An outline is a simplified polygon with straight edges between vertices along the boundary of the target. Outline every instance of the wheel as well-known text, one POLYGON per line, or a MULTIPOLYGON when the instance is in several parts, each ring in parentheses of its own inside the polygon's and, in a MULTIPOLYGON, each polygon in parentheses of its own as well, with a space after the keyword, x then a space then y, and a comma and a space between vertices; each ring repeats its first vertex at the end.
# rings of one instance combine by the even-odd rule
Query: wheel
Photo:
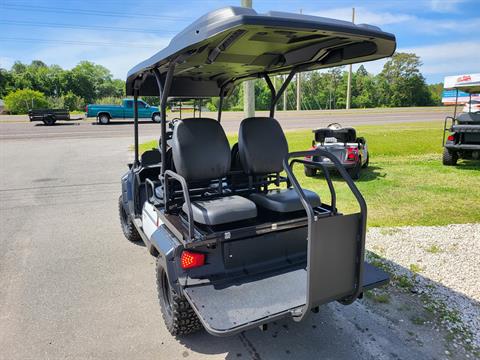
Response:
POLYGON ((367 168, 369 164, 369 153, 367 150, 367 157, 366 161, 362 166, 362 168, 367 168))
POLYGON ((125 210, 123 204, 123 198, 121 195, 119 198, 119 214, 121 226, 125 237, 131 242, 137 242, 141 241, 141 238, 132 220, 125 210))
POLYGON ((304 170, 305 176, 310 177, 312 177, 316 175, 317 169, 308 167, 306 166, 304 166, 304 170))
POLYGON ((158 257, 157 259, 156 272, 158 297, 161 309, 163 319, 168 330, 173 336, 178 336, 187 335, 196 332, 202 328, 200 321, 192 308, 188 302, 184 297, 177 294, 170 286, 167 274, 160 262, 158 257))
POLYGON ((103 125, 105 125, 109 124, 110 120, 110 116, 107 114, 101 114, 99 117, 99 123, 103 125))
POLYGON ((347 171, 353 180, 358 180, 360 176, 361 163, 361 159, 359 159, 359 160, 353 168, 351 168, 347 169, 347 171))
POLYGON ((51 126, 55 124, 56 120, 53 116, 49 116, 43 120, 44 124, 47 126, 51 126))
POLYGON ((152 116, 152 121, 158 123, 162 122, 161 121, 161 118, 160 113, 154 113, 152 116))
POLYGON ((446 148, 444 148, 442 161, 443 163, 443 165, 451 166, 456 164, 458 160, 458 154, 449 150, 446 148))

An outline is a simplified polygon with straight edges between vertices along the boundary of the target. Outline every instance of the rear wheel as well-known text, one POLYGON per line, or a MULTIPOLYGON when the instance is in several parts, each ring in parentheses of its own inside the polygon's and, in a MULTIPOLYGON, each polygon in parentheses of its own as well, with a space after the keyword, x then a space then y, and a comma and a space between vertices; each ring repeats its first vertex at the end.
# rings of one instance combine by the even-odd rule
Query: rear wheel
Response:
POLYGON ((110 120, 110 116, 107 114, 100 114, 98 120, 99 118, 99 123, 103 125, 105 125, 109 124, 110 120))
POLYGON ((137 230, 131 218, 127 213, 123 205, 123 198, 124 197, 120 196, 118 205, 119 209, 119 214, 121 226, 125 237, 131 242, 139 242, 141 239, 140 235, 137 230))
POLYGON ((451 166, 456 164, 458 160, 458 154, 449 150, 446 148, 444 148, 442 161, 443 163, 443 165, 451 166))
POLYGON ((188 302, 184 297, 179 295, 171 288, 166 271, 161 264, 157 257, 157 264, 156 268, 158 297, 161 309, 163 319, 168 330, 173 336, 179 336, 191 334, 201 329, 202 326, 196 314, 188 302))
POLYGON ((353 180, 358 180, 360 176, 361 164, 361 159, 358 159, 360 160, 356 163, 354 167, 347 169, 347 171, 353 180))
POLYGON ((152 116, 152 121, 158 123, 162 122, 161 121, 161 117, 159 113, 154 113, 152 116))
POLYGON ((305 176, 310 177, 312 177, 316 175, 316 173, 317 169, 305 166, 304 165, 304 170, 305 176))

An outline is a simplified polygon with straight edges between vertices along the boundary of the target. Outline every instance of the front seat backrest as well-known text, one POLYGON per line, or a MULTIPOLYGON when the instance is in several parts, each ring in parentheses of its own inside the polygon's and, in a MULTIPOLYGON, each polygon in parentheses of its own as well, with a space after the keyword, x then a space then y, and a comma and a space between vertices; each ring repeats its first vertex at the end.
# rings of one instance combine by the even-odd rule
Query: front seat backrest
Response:
POLYGON ((280 125, 276 119, 268 117, 253 117, 244 119, 240 125, 238 147, 241 162, 245 172, 250 175, 262 175, 272 173, 277 173, 283 171, 283 160, 288 153, 288 144, 283 131, 280 125))
POLYGON ((172 139, 172 154, 176 172, 188 181, 197 181, 217 179, 226 175, 230 168, 231 160, 230 147, 227 138, 223 129, 218 121, 208 118, 188 118, 177 122, 174 127, 172 139))

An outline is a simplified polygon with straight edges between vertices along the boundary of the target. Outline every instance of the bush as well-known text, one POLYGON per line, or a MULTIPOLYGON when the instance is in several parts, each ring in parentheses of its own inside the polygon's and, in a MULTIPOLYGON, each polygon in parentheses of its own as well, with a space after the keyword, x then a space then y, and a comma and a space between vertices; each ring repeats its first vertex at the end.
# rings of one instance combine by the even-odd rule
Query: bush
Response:
POLYGON ((122 98, 112 97, 102 97, 104 98, 97 99, 95 102, 95 104, 103 104, 107 105, 111 104, 116 105, 121 105, 123 100, 122 98))
POLYGON ((7 111, 12 114, 26 114, 30 109, 48 108, 48 102, 44 94, 41 92, 29 89, 22 89, 9 93, 5 98, 5 106, 7 111))
POLYGON ((79 96, 69 91, 68 93, 62 96, 63 102, 63 107, 69 110, 69 111, 82 110, 85 105, 85 100, 79 96))

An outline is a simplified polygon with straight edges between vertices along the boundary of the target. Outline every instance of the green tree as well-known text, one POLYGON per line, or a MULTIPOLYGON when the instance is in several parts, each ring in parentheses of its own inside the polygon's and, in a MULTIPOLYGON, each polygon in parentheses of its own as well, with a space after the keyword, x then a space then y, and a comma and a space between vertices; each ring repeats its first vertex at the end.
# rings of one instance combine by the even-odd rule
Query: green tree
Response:
POLYGON ((443 87, 444 87, 443 83, 435 83, 437 84, 432 84, 428 85, 428 87, 432 101, 432 105, 442 105, 442 101, 443 87))
POLYGON ((390 60, 386 62, 381 73, 379 75, 379 86, 382 92, 382 102, 388 106, 422 106, 431 104, 432 100, 423 76, 420 71, 420 67, 422 63, 420 59, 417 55, 408 53, 395 53, 390 60))
POLYGON ((11 91, 13 85, 12 82, 12 77, 10 72, 5 69, 1 68, 0 69, 0 98, 3 98, 7 93, 11 91))
POLYGON ((71 92, 69 92, 62 96, 63 103, 63 107, 71 111, 78 110, 82 110, 85 105, 85 100, 77 95, 71 92))
POLYGON ((38 91, 29 89, 21 89, 9 93, 5 98, 5 104, 7 111, 13 114, 23 114, 27 113, 29 109, 44 108, 48 107, 48 102, 44 94, 38 91))

